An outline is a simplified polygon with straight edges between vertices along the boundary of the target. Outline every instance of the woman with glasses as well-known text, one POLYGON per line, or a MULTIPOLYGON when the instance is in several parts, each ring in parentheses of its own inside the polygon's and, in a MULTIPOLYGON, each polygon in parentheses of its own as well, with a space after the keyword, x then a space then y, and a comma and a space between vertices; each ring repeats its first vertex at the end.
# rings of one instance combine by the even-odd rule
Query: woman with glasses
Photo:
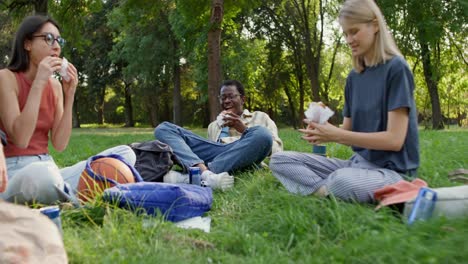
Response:
MULTIPOLYGON (((85 161, 59 171, 53 159, 49 154, 48 146, 49 138, 53 147, 58 151, 63 151, 67 146, 72 132, 72 109, 78 81, 78 72, 71 62, 66 69, 62 69, 63 60, 60 56, 65 41, 60 34, 60 29, 57 23, 49 17, 41 16, 28 16, 20 25, 15 37, 10 61, 6 69, 0 70, 0 128, 7 134, 8 142, 4 149, 8 173, 8 185, 5 193, 0 194, 0 198, 21 203, 33 201, 46 204, 65 199, 76 189, 81 174, 85 166, 85 161), (53 77, 57 72, 61 74, 63 78, 53 77)), ((131 165, 136 161, 133 151, 128 147, 120 146, 103 152, 121 154, 131 165)))
POLYGON ((343 160, 307 153, 289 152, 281 152, 272 156, 269 164, 274 176, 291 192, 304 195, 315 194, 320 196, 333 195, 343 200, 362 202, 374 202, 374 191, 387 185, 395 183, 405 178, 415 177, 419 162, 419 152, 416 107, 414 99, 414 82, 412 73, 390 34, 381 11, 373 0, 346 0, 339 13, 339 21, 346 41, 351 49, 353 69, 348 75, 344 92, 345 99, 343 112, 344 118, 342 127, 336 127, 328 123, 322 124, 310 123, 307 128, 301 131, 305 140, 312 144, 334 142, 352 147, 354 154, 349 160, 343 160))

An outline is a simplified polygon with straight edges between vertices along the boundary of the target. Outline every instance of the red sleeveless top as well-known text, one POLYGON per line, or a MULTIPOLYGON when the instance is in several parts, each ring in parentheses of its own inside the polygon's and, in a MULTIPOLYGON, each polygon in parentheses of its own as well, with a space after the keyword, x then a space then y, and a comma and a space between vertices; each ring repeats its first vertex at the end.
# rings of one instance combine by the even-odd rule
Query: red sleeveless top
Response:
MULTIPOLYGON (((48 149, 49 133, 53 126, 56 106, 56 101, 52 86, 50 79, 44 90, 42 95, 36 127, 29 143, 26 148, 20 148, 14 145, 9 138, 10 138, 7 133, 8 145, 4 148, 5 156, 7 157, 33 155, 49 153, 48 149)), ((32 82, 28 80, 22 72, 15 72, 19 90, 18 93, 18 99, 20 111, 22 111, 26 103, 31 88, 32 82)), ((3 130, 3 124, 0 124, 3 130)))

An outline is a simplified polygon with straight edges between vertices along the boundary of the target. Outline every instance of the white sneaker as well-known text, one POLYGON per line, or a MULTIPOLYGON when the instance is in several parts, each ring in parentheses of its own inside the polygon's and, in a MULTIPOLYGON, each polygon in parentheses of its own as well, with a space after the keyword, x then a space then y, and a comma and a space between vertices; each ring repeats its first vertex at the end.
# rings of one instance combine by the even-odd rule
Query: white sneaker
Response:
POLYGON ((173 170, 170 170, 165 176, 164 174, 163 181, 166 183, 184 183, 189 184, 189 176, 188 174, 184 174, 173 170))
POLYGON ((216 174, 208 170, 207 170, 202 173, 201 177, 204 182, 205 180, 205 184, 210 187, 214 189, 220 189, 224 191, 225 190, 233 187, 234 185, 234 177, 230 175, 226 172, 221 172, 223 173, 216 174))

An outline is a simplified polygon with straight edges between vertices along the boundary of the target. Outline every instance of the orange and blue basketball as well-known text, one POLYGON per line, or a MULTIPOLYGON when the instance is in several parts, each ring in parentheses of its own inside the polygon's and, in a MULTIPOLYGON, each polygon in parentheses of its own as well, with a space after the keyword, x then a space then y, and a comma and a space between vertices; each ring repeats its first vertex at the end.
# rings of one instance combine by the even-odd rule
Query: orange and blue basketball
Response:
POLYGON ((128 183, 134 183, 135 179, 131 169, 123 162, 118 159, 110 157, 105 157, 94 160, 90 163, 90 167, 93 173, 98 176, 103 176, 101 177, 94 177, 86 170, 84 170, 80 178, 78 186, 78 198, 84 201, 92 200, 97 194, 101 194, 106 189, 115 186, 115 184, 105 179, 109 179, 121 184, 128 183), (102 181, 98 178, 104 179, 102 181))

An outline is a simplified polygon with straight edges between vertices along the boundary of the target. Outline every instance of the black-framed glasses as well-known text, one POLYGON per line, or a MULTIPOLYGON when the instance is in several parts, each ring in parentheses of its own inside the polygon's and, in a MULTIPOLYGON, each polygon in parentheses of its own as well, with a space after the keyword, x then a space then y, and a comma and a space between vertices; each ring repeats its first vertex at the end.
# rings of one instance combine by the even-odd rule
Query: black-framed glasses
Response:
POLYGON ((60 36, 56 38, 54 36, 52 33, 44 33, 46 34, 37 35, 33 35, 33 37, 42 37, 46 43, 50 46, 53 46, 55 41, 59 44, 60 47, 62 47, 64 46, 66 41, 61 37, 60 36))
POLYGON ((239 94, 230 94, 226 95, 219 95, 218 98, 221 102, 226 100, 227 99, 232 100, 241 95, 239 94))

